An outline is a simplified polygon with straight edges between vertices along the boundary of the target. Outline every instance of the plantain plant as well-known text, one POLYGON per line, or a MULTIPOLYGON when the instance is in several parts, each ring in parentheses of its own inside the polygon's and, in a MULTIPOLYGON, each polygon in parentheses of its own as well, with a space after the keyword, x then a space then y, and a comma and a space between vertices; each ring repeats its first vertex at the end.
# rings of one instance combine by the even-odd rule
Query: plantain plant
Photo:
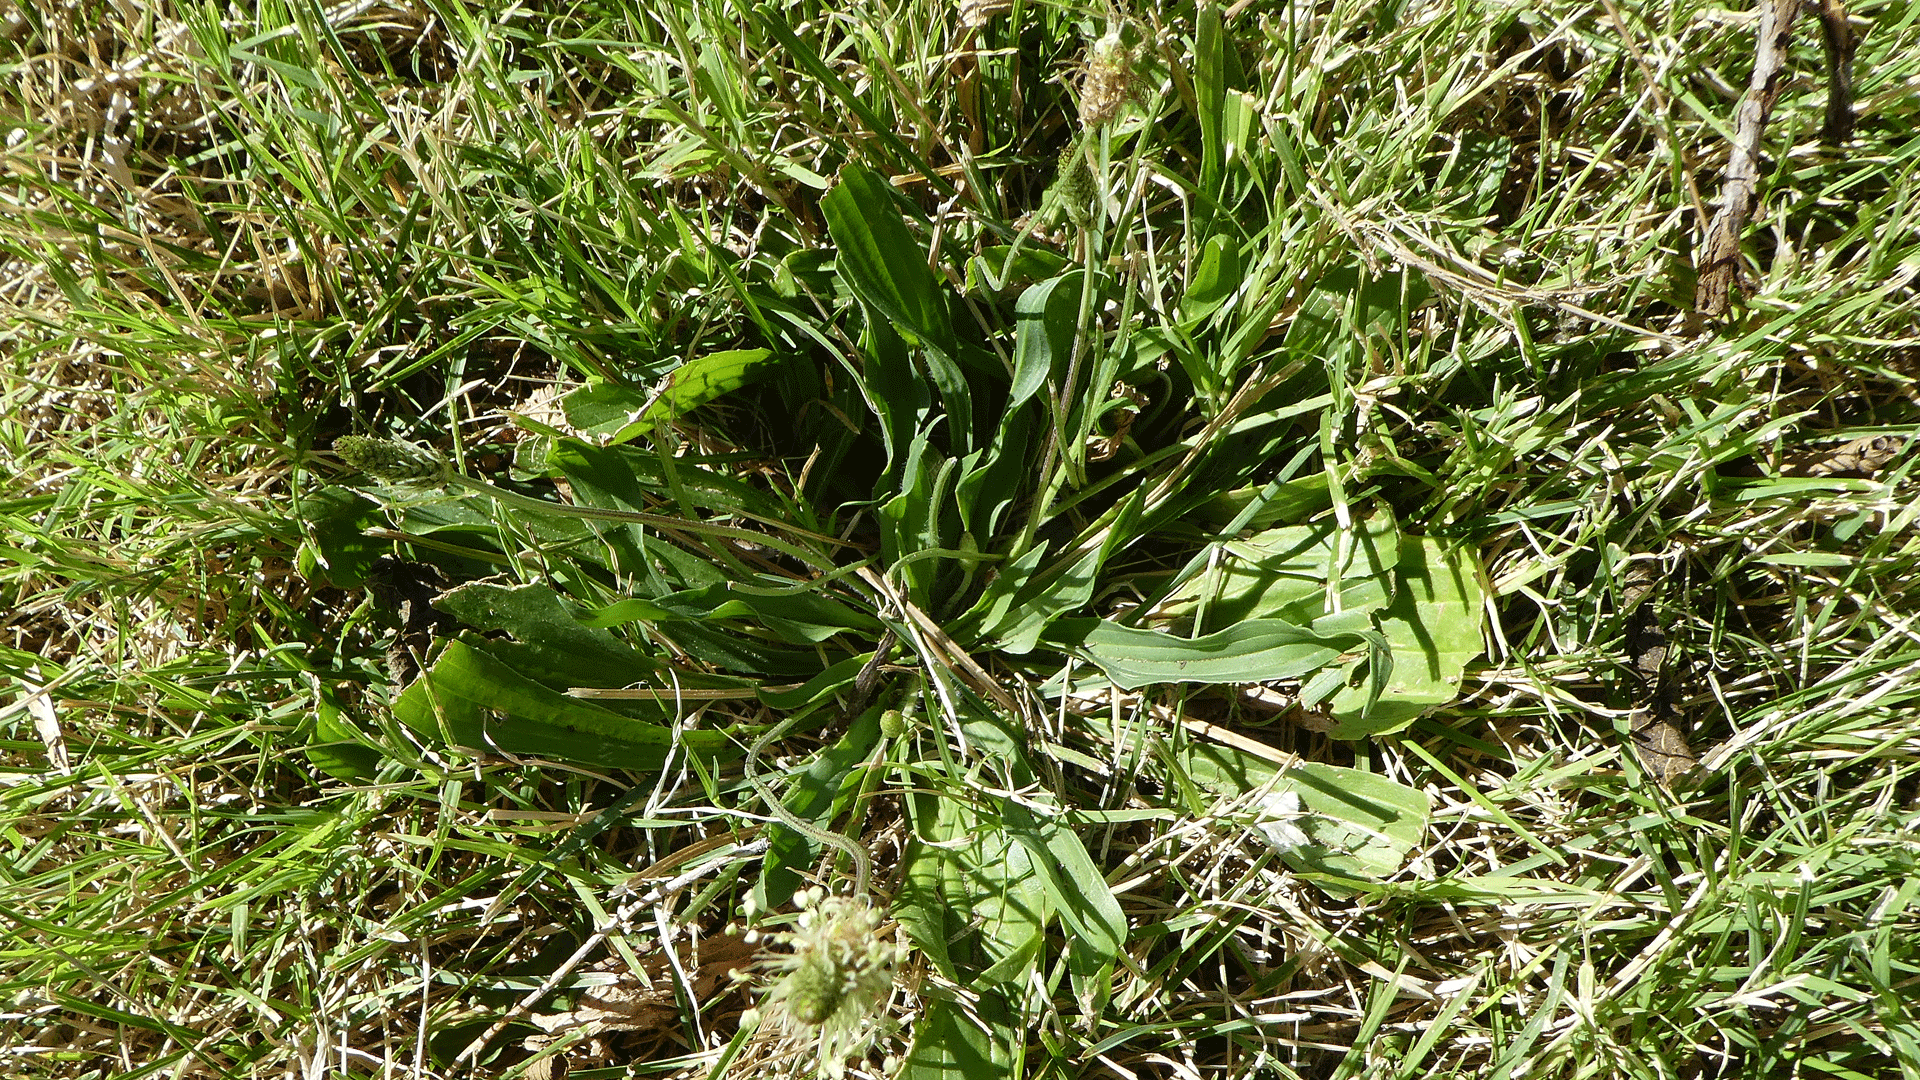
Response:
MULTIPOLYGON (((886 181, 852 164, 821 203, 834 247, 807 272, 843 303, 825 319, 801 315, 804 284, 754 297, 771 343, 693 358, 652 388, 598 380, 574 389, 521 453, 526 491, 473 479, 424 448, 377 439, 341 438, 335 451, 377 481, 393 536, 508 576, 470 579, 435 601, 466 628, 433 644, 424 676, 398 693, 393 716, 429 745, 649 772, 688 758, 716 776, 743 757, 747 779, 770 728, 821 727, 831 741, 772 809, 784 829, 751 892, 762 911, 785 904, 815 857, 863 841, 829 832, 851 793, 872 793, 891 764, 917 841, 880 891, 932 967, 953 983, 994 989, 967 1017, 932 1003, 909 1061, 933 1076, 971 1039, 1005 1065, 1025 1042, 1017 1018, 1050 929, 1064 930, 1075 998, 1094 1008, 1129 942, 1129 924, 1077 829, 1088 822, 1075 779, 1029 737, 1039 718, 1075 696, 1183 685, 1281 684, 1340 738, 1394 731, 1453 695, 1464 665, 1480 651, 1479 569, 1465 552, 1402 530, 1384 506, 1365 512, 1330 471, 1303 471, 1319 440, 1310 425, 1332 396, 1302 360, 1325 341, 1299 334, 1220 372, 1218 314, 1261 281, 1236 281, 1237 247, 1213 237, 1176 321, 1156 324, 1126 311, 1136 290, 1110 271, 1087 230, 1083 256, 1020 290, 1006 328, 991 294, 964 292, 932 270, 886 181), (753 486, 685 445, 716 408, 773 380, 779 401, 817 422, 801 429, 813 467, 794 482, 753 486), (881 753, 880 711, 904 705, 944 722, 956 746, 926 735, 881 753), (742 701, 763 710, 720 728, 683 724, 690 702, 742 701), (927 794, 926 775, 957 784, 984 771, 1018 798, 927 794), (1118 425, 1114 416, 1157 381, 1157 415, 1118 425), (1122 610, 1100 600, 1120 586, 1149 597, 1122 610), (531 494, 541 483, 564 484, 572 501, 531 494), (901 671, 876 698, 861 679, 901 671)), ((1355 878, 1392 872, 1420 834, 1425 796, 1350 770, 1279 770, 1240 749, 1189 745, 1178 729, 1136 730, 1131 750, 1188 779, 1191 812, 1237 801, 1285 819, 1281 855, 1313 872, 1355 878)), ((1342 277, 1311 297, 1333 312, 1342 277)))
MULTIPOLYGON (((1009 1076, 1024 1052, 1035 976, 1068 977, 1074 1003, 1093 1017, 1141 942, 1084 834, 1120 814, 1088 781, 1100 771, 1164 776, 1164 810, 1206 816, 1226 807, 1264 824, 1277 855, 1337 893, 1396 870, 1423 833, 1426 796, 1380 777, 1327 765, 1282 767, 1256 743, 1196 744, 1177 716, 1088 741, 1104 762, 1040 736, 1050 714, 1187 687, 1271 685, 1287 693, 1304 721, 1348 739, 1396 731, 1449 698, 1481 645, 1482 573, 1469 552, 1403 528, 1334 447, 1355 340, 1403 333, 1426 292, 1418 274, 1326 265, 1282 319, 1281 262, 1265 187, 1287 175, 1280 155, 1223 157, 1209 135, 1193 197, 1188 272, 1169 305, 1127 241, 1152 212, 1139 199, 1160 103, 1115 85, 1069 143, 1040 210, 1069 226, 1064 253, 1031 241, 1032 223, 952 265, 924 240, 925 212, 874 169, 850 161, 819 202, 825 241, 772 261, 714 262, 750 314, 754 341, 690 358, 652 383, 596 376, 568 391, 545 420, 523 415, 516 479, 500 485, 467 475, 432 450, 379 438, 341 438, 338 457, 371 478, 385 534, 467 578, 435 602, 464 628, 429 645, 422 677, 398 691, 392 715, 425 746, 638 771, 694 768, 711 797, 764 805, 772 841, 748 895, 762 914, 787 905, 822 854, 826 881, 846 854, 855 904, 887 905, 942 985, 976 988, 968 1003, 930 989, 906 1061, 916 1077, 969 1074, 983 1060, 1009 1076), (864 826, 882 796, 911 826, 903 859, 870 880, 864 826), (755 767, 772 743, 812 728, 823 745, 781 793, 755 767), (779 464, 741 479, 756 440, 779 464)), ((1209 132, 1245 131, 1247 103, 1231 91, 1217 26, 1202 18, 1197 90, 1209 132)), ((333 560, 322 541, 371 522, 371 502, 334 498, 314 530, 313 562, 333 560)), ((812 952, 786 977, 839 986, 812 952)), ((812 986, 799 1019, 838 1013, 812 986)), ((1108 44, 1109 67, 1133 54, 1108 44)), ((821 1059, 836 1069, 842 1038, 821 1059)))

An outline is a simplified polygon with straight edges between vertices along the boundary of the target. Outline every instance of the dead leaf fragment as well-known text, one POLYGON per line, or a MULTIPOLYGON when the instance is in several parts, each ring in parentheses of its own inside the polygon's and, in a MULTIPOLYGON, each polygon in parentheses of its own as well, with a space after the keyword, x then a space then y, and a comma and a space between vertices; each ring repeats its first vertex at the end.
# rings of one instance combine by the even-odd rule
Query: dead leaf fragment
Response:
POLYGON ((996 15, 1011 9, 1012 5, 1011 0, 959 0, 957 5, 959 24, 962 29, 976 29, 985 25, 996 15))
POLYGON ((63 775, 71 773, 70 759, 56 711, 47 688, 23 682, 26 693, 25 705, 34 722, 35 732, 46 746, 49 767, 63 775))
MULTIPOLYGON (((530 1021, 545 1032, 554 1033, 591 1026, 594 1031, 649 1031, 671 1029, 679 1025, 679 1008, 675 1000, 672 967, 665 952, 656 951, 642 958, 642 968, 636 973, 617 957, 609 958, 593 970, 617 975, 614 982, 584 990, 569 1011, 535 1016, 530 1021)), ((733 986, 732 973, 752 962, 756 949, 739 937, 718 935, 695 944, 684 940, 676 944, 675 951, 682 966, 689 971, 694 999, 704 1002, 733 986)))
POLYGON ((1897 456, 1906 444, 1907 438, 1893 435, 1859 437, 1835 448, 1794 452, 1783 455, 1779 468, 1780 475, 1787 477, 1855 477, 1870 478, 1897 456))

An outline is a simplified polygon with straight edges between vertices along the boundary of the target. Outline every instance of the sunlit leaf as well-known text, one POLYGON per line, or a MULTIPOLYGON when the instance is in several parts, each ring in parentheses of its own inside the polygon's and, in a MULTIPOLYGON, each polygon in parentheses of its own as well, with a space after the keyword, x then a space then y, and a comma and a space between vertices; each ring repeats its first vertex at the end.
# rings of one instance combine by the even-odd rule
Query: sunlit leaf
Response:
POLYGON ((1035 962, 1049 912, 1047 884, 1036 870, 1030 849, 959 801, 930 795, 915 799, 916 839, 909 853, 905 886, 896 900, 895 915, 922 949, 955 978, 1019 985, 1035 962))
POLYGON ((1082 273, 1075 272, 1060 275, 1034 285, 1023 292, 1016 304, 1015 370, 1008 408, 1010 412, 1045 387, 1050 376, 1066 365, 1075 335, 1082 273))
POLYGON ((927 375, 938 389, 949 416, 947 428, 958 456, 970 454, 974 441, 970 392, 957 361, 958 349, 943 293, 927 263, 926 249, 907 231, 886 181, 864 166, 851 164, 843 168, 839 184, 820 201, 837 249, 836 266, 852 290, 881 316, 891 321, 893 330, 925 349, 927 375))
POLYGON ((689 751, 707 758, 740 757, 739 747, 723 731, 689 730, 678 733, 664 724, 631 718, 579 699, 568 697, 514 671, 508 664, 460 640, 449 641, 431 669, 407 689, 394 704, 394 717, 426 739, 470 750, 549 758, 588 765, 644 771, 660 768, 677 739, 689 751))
POLYGON ((1379 625, 1389 641, 1395 663, 1379 699, 1368 709, 1366 687, 1348 687, 1332 697, 1331 705, 1337 725, 1330 734, 1337 738, 1358 738, 1399 730, 1427 711, 1456 698, 1465 667, 1484 650, 1485 594, 1478 562, 1470 552, 1423 537, 1402 538, 1395 600, 1379 615, 1379 625))
POLYGON ((1025 849, 1046 888, 1053 907, 1098 962, 1114 960, 1127 938, 1127 922, 1118 902, 1079 837, 1057 818, 1042 820, 1018 803, 1008 799, 1002 806, 1004 825, 1008 833, 1025 849))
POLYGON ((995 1080, 1014 1076, 1014 1042, 1018 1035, 1010 1025, 994 1024, 991 1030, 985 1030, 954 1002, 941 999, 930 1000, 914 1029, 914 1039, 900 1075, 903 1080, 995 1080))
POLYGON ((782 361, 769 349, 724 350, 698 357, 672 370, 658 387, 644 388, 605 382, 591 382, 560 399, 569 423, 574 429, 611 444, 622 443, 649 433, 660 424, 670 422, 713 400, 758 381, 777 368, 782 361))
POLYGON ((1160 632, 1121 626, 1106 620, 1076 619, 1057 621, 1045 636, 1049 643, 1074 650, 1093 662, 1119 687, 1130 690, 1154 684, 1186 682, 1208 684, 1248 683, 1298 677, 1313 672, 1338 658, 1349 643, 1330 640, 1308 629, 1276 619, 1254 619, 1199 638, 1187 639, 1160 632))
POLYGON ((1330 519, 1310 525, 1272 529, 1245 539, 1226 543, 1214 565, 1171 594, 1155 613, 1158 618, 1185 627, 1204 610, 1206 626, 1225 626, 1251 619, 1279 618, 1305 626, 1332 612, 1370 611, 1387 607, 1394 589, 1392 573, 1399 561, 1399 534, 1391 515, 1380 511, 1360 521, 1349 532, 1330 519), (1337 600, 1329 594, 1330 582, 1339 581, 1337 600))
POLYGON ((1423 840, 1431 808, 1427 794, 1371 772, 1306 761, 1285 768, 1234 747, 1204 743, 1185 746, 1175 755, 1186 777, 1208 792, 1246 805, 1255 825, 1295 869, 1363 879, 1383 878, 1399 872, 1411 850, 1423 840))

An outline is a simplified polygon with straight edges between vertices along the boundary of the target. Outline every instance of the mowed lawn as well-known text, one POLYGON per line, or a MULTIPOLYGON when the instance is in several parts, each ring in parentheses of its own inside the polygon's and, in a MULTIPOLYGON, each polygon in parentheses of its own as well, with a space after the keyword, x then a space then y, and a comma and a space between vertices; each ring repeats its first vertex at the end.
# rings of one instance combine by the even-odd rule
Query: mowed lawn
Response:
POLYGON ((1479 1078, 1920 1077, 1920 480, 1920 7, 1902 0, 1648 4, 1639 0, 1247 0, 1130 7, 1017 0, 206 3, 50 0, 0 11, 0 585, 0 1077, 329 1077, 1479 1078))

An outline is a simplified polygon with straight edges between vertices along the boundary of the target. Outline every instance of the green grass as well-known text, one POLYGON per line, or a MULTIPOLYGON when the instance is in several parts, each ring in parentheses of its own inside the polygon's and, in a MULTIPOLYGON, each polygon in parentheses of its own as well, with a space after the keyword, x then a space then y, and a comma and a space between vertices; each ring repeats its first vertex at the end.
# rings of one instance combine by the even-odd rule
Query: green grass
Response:
POLYGON ((1751 65, 1753 21, 1743 6, 1356 2, 1123 12, 1055 5, 436 4, 121 7, 78 0, 4 23, 0 628, 0 1074, 26 1076, 548 1076, 806 1075, 816 1058, 791 980, 829 952, 789 899, 809 882, 846 891, 852 860, 785 821, 794 815, 867 849, 898 972, 884 999, 843 1009, 854 1075, 1094 1077, 1920 1077, 1916 745, 1920 380, 1920 16, 1899 0, 1856 3, 1858 131, 1844 148, 1817 143, 1825 92, 1816 25, 1799 25, 1731 318, 1694 317, 1692 260, 1751 65), (1653 629, 1700 769, 1665 781, 1630 733, 1653 691, 1634 670, 1653 629), (374 483, 330 452, 348 434, 429 445, 470 480, 451 495, 374 483), (1304 552, 1287 596, 1243 544, 1269 528, 1304 552), (1063 210, 1023 239, 1006 292, 981 287, 1051 192, 1063 210), (858 716, 856 675, 889 629, 900 642, 858 716), (1261 755, 1304 759, 1265 805, 1261 755), (1880 437, 1867 467, 1835 471, 1832 450, 1880 437), (380 555, 433 565, 402 627, 409 575, 380 555), (393 641, 432 671, 407 688, 393 641), (581 521, 558 503, 651 516, 581 521), (565 695, 641 685, 666 699, 565 695), (1331 576, 1347 616, 1317 623, 1331 576), (747 768, 786 792, 770 811, 747 768))

